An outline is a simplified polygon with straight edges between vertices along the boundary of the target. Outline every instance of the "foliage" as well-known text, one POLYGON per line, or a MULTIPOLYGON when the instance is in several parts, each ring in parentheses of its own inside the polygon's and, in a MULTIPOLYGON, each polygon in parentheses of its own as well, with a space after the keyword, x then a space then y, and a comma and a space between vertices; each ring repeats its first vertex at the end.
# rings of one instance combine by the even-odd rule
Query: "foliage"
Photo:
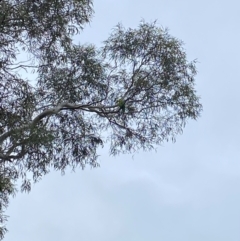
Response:
MULTIPOLYGON (((75 168, 79 166, 83 168, 87 165, 97 168, 97 148, 103 146, 104 141, 110 141, 110 154, 131 153, 140 149, 149 150, 169 139, 175 140, 175 136, 181 132, 188 119, 198 119, 202 108, 194 86, 196 71, 195 62, 188 62, 181 41, 169 35, 168 30, 157 27, 155 23, 147 23, 142 21, 137 29, 126 29, 118 24, 108 39, 103 43, 103 47, 98 49, 92 45, 76 45, 72 40, 73 35, 80 33, 84 25, 89 22, 93 12, 91 0, 41 0, 37 1, 25 0, 14 0, 8 1, 2 0, 0 4, 0 147, 0 217, 0 222, 4 224, 4 217, 1 211, 8 205, 8 196, 15 193, 14 184, 18 179, 22 179, 22 191, 30 191, 32 182, 28 178, 28 174, 32 172, 33 181, 37 181, 52 169, 63 171, 68 167, 75 168), (34 84, 22 74, 23 70, 34 71, 37 76, 34 84), (28 58, 25 62, 19 62, 18 56, 26 53, 28 58)), ((4 226, 1 233, 5 232, 4 226)))

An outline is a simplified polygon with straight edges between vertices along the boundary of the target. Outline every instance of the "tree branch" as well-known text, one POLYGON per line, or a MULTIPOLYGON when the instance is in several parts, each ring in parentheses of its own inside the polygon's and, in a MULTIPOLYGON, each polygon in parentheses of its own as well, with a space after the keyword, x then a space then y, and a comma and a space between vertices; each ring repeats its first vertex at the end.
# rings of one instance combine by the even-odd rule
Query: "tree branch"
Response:
POLYGON ((52 108, 45 110, 37 116, 34 118, 32 122, 21 127, 20 128, 11 130, 5 133, 0 136, 0 143, 1 143, 7 138, 11 136, 14 132, 24 130, 22 129, 30 128, 36 126, 38 122, 46 117, 50 117, 50 116, 58 113, 62 110, 74 110, 81 109, 85 111, 92 112, 94 112, 102 116, 106 116, 106 114, 118 113, 118 111, 103 111, 106 109, 113 109, 118 107, 118 105, 104 106, 100 105, 98 106, 86 105, 67 103, 62 103, 53 108, 52 108))

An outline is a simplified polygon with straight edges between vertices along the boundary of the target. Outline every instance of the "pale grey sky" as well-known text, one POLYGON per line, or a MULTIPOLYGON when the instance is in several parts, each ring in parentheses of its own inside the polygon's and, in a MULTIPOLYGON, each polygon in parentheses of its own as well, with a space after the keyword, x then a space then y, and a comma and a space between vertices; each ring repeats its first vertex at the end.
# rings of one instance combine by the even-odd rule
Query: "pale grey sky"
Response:
POLYGON ((81 43, 88 42, 100 46, 102 41, 106 39, 114 26, 120 21, 125 27, 137 27, 141 19, 148 21, 158 20, 158 25, 170 28, 170 34, 184 41, 189 60, 198 59, 197 91, 202 98, 204 110, 201 117, 197 122, 189 121, 182 135, 177 137, 177 143, 165 143, 155 152, 135 154, 134 159, 129 155, 121 155, 116 158, 109 157, 107 148, 102 150, 100 160, 101 167, 97 169, 71 172, 62 177, 59 173, 52 173, 43 178, 43 180, 34 186, 30 194, 18 194, 11 202, 7 212, 10 217, 7 225, 9 230, 4 240, 45 241, 63 241, 67 240, 86 241, 200 241, 240 241, 240 152, 239 143, 240 129, 239 98, 240 80, 240 50, 239 46, 240 40, 240 2, 236 0, 204 0, 200 1, 186 0, 95 0, 95 15, 90 26, 77 38, 81 43))

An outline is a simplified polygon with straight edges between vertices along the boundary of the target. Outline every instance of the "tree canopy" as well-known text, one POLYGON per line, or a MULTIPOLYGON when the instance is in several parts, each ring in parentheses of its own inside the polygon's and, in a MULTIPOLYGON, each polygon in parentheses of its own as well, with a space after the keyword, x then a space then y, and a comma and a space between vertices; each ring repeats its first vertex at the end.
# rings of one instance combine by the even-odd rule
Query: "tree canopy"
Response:
POLYGON ((6 230, 4 224, 6 217, 2 214, 9 201, 9 195, 15 193, 15 184, 17 180, 22 179, 21 191, 27 191, 31 189, 30 173, 34 182, 39 180, 52 169, 64 172, 67 167, 75 168, 79 166, 83 168, 87 165, 97 168, 97 148, 108 142, 110 143, 110 154, 132 153, 138 150, 150 150, 164 141, 170 140, 174 141, 177 134, 181 133, 188 119, 197 119, 201 112, 202 108, 195 90, 195 80, 196 72, 195 61, 188 62, 182 42, 169 34, 168 30, 158 27, 156 22, 150 23, 141 21, 137 29, 125 29, 120 23, 115 27, 107 40, 103 42, 102 47, 98 48, 90 43, 82 45, 74 43, 73 36, 81 32, 85 24, 90 22, 93 12, 92 0, 40 0, 36 1, 28 0, 13 0, 9 1, 1 0, 0 5, 0 190, 0 209, 1 237, 3 237, 6 230), (34 71, 36 79, 28 79, 23 71, 34 71), (29 58, 25 61, 19 61, 19 54, 26 54, 29 58))

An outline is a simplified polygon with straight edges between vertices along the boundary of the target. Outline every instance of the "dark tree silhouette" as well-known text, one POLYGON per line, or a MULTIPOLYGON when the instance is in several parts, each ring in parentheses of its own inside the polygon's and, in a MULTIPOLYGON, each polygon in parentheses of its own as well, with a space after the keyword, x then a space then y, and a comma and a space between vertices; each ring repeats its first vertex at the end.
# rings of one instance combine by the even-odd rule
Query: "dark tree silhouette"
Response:
MULTIPOLYGON (((118 24, 108 39, 103 42, 103 47, 98 49, 93 45, 76 45, 72 39, 73 35, 79 34, 85 24, 89 22, 93 12, 92 1, 88 0, 40 0, 36 1, 28 0, 13 0, 9 1, 1 0, 0 5, 0 189, 0 222, 4 225, 5 217, 2 211, 7 207, 9 195, 15 193, 15 184, 18 179, 22 179, 22 191, 30 191, 32 181, 27 178, 27 174, 32 173, 33 181, 37 181, 51 169, 63 171, 68 167, 75 168, 79 166, 83 168, 87 165, 94 167, 98 166, 97 159, 97 148, 109 140, 111 154, 130 153, 140 149, 149 150, 166 140, 170 139, 175 140, 176 135, 181 133, 187 120, 199 117, 202 107, 196 94, 194 85, 196 72, 195 62, 188 62, 181 41, 169 35, 168 30, 157 27, 156 23, 147 23, 142 21, 137 29, 126 29, 118 24), (23 75, 23 70, 34 71, 36 76, 34 84, 23 75), (18 56, 25 53, 29 57, 25 62, 19 62, 18 56)), ((6 228, 2 225, 1 232, 1 238, 5 234, 6 228)))

